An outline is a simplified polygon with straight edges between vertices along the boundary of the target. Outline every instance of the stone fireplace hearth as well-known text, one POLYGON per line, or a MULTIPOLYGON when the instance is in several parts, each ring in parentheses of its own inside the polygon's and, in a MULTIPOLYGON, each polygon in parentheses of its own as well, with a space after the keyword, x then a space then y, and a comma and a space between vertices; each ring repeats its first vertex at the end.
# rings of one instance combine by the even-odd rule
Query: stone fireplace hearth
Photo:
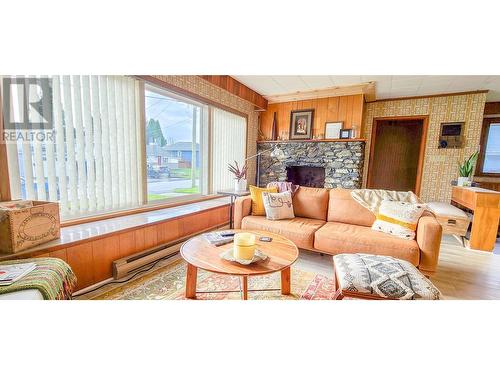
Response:
MULTIPOLYGON (((260 156, 259 168, 260 186, 264 186, 273 181, 288 181, 290 177, 300 169, 295 167, 315 167, 324 169, 324 182, 322 187, 331 188, 339 187, 348 188, 361 188, 363 171, 365 141, 320 141, 306 142, 302 141, 272 142, 264 142, 258 143, 258 153, 273 149, 276 145, 284 151, 285 157, 280 159, 271 157, 269 151, 260 156)), ((304 178, 311 180, 312 170, 304 169, 304 178)), ((318 178, 311 182, 314 186, 318 186, 318 178)))

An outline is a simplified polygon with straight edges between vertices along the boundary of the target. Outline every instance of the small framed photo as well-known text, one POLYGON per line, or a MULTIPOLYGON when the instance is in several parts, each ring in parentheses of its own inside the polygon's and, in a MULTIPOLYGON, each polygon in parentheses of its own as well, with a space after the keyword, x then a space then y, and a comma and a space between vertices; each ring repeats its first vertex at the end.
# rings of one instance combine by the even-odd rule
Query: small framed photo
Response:
POLYGON ((342 128, 343 124, 342 120, 341 122, 326 122, 325 125, 325 139, 339 139, 340 137, 340 132, 342 128))
POLYGON ((291 112, 290 129, 289 140, 297 140, 312 139, 312 128, 314 113, 314 109, 309 109, 307 110, 297 110, 291 112))
POLYGON ((353 129, 341 129, 340 132, 340 139, 348 139, 352 138, 353 134, 353 129))

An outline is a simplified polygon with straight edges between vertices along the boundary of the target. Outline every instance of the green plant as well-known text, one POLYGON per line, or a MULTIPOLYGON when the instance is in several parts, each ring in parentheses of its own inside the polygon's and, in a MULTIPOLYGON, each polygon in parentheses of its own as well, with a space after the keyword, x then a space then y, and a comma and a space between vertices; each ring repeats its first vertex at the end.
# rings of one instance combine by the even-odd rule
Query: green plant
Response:
POLYGON ((460 177, 471 177, 473 172, 475 163, 478 157, 478 151, 476 151, 466 160, 464 162, 460 167, 459 169, 459 173, 460 177))

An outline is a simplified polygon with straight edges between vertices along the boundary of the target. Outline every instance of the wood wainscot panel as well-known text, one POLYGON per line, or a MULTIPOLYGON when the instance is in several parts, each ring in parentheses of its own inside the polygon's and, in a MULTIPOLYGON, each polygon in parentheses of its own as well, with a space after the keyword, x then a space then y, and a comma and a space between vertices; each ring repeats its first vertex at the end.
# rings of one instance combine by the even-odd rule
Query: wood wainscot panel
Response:
POLYGON ((120 258, 125 257, 131 255, 136 252, 135 233, 134 229, 132 230, 127 232, 119 234, 119 252, 120 258))
POLYGON ((49 253, 48 254, 49 257, 58 258, 66 262, 67 262, 67 254, 66 249, 62 249, 54 251, 53 251, 49 253))
POLYGON ((158 230, 158 224, 154 225, 151 225, 144 228, 144 243, 145 249, 148 249, 157 246, 158 242, 158 234, 157 236, 158 230))
POLYGON ((79 290, 94 284, 93 254, 92 242, 85 243, 67 248, 67 259, 68 263, 77 277, 77 284, 75 290, 79 290))
POLYGON ((180 237, 180 228, 179 230, 180 225, 178 220, 172 220, 158 225, 158 231, 157 235, 159 244, 166 243, 174 240, 180 237))
POLYGON ((120 258, 120 235, 114 235, 98 240, 92 242, 93 263, 94 273, 94 282, 99 282, 112 277, 112 262, 120 258))

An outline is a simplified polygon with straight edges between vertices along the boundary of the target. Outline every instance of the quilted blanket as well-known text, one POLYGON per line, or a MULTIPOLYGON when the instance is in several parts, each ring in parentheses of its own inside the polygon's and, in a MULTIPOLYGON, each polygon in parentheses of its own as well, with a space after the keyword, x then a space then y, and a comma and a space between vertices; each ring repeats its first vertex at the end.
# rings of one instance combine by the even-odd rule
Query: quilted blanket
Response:
POLYGON ((36 264, 36 269, 31 272, 12 284, 7 286, 0 286, 0 294, 16 292, 23 290, 36 289, 43 295, 44 299, 51 300, 71 299, 73 289, 76 284, 76 277, 68 264, 61 259, 53 258, 31 258, 27 259, 15 260, 0 262, 0 264, 6 264, 27 263, 32 262, 36 264))
POLYGON ((355 189, 351 191, 351 196, 360 204, 374 213, 377 214, 380 206, 383 200, 400 201, 411 203, 423 203, 414 193, 410 191, 406 192, 396 191, 383 190, 379 189, 355 189))

